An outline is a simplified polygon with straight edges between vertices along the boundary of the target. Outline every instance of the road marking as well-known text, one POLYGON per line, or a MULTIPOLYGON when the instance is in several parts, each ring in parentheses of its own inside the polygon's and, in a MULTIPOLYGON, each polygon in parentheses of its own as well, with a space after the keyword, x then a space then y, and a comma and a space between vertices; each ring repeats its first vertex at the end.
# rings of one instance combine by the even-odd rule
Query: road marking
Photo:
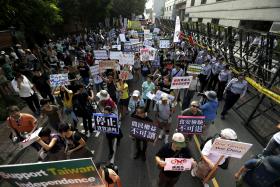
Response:
MULTIPOLYGON (((196 135, 192 136, 194 137, 194 139, 196 146, 199 151, 200 152, 201 152, 200 147, 200 143, 196 135)), ((219 185, 215 177, 212 179, 212 182, 214 186, 215 187, 219 187, 219 185)))
POLYGON ((113 149, 114 151, 113 155, 110 161, 110 163, 114 164, 115 160, 115 156, 117 149, 117 138, 115 138, 114 141, 113 149))

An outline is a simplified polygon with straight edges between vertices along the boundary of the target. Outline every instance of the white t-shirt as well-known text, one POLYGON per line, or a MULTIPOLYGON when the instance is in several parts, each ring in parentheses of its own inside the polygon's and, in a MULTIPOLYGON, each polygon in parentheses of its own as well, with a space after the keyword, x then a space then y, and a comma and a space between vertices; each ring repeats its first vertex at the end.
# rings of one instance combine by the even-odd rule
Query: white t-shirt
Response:
POLYGON ((20 84, 20 87, 18 87, 17 81, 15 79, 11 81, 12 86, 15 91, 15 92, 19 93, 19 96, 22 97, 28 97, 32 96, 34 92, 32 88, 33 86, 33 85, 23 74, 22 77, 23 75, 23 80, 20 84))
POLYGON ((273 139, 279 144, 280 144, 280 130, 279 132, 273 135, 273 139))
MULTIPOLYGON (((216 164, 221 156, 221 155, 214 153, 210 153, 210 151, 212 147, 212 140, 208 140, 210 141, 207 141, 203 148, 202 152, 201 150, 202 155, 206 156, 209 160, 211 160, 213 164, 216 164)), ((226 157, 227 158, 226 156, 220 161, 219 165, 222 165, 225 161, 226 157)))

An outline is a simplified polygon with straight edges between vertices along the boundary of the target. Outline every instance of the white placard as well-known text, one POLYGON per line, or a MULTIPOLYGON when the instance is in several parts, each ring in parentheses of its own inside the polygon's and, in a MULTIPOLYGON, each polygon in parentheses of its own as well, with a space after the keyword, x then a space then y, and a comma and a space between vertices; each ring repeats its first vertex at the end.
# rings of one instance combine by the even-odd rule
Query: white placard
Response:
POLYGON ((161 100, 162 96, 162 94, 166 94, 167 95, 169 100, 172 102, 175 98, 175 97, 171 95, 161 91, 162 90, 159 90, 155 93, 157 94, 154 94, 149 91, 146 95, 149 99, 157 101, 161 100))
POLYGON ((110 52, 109 56, 111 60, 119 60, 121 58, 122 52, 120 51, 110 51, 110 52))
POLYGON ((180 34, 180 19, 178 15, 176 18, 175 29, 173 41, 174 43, 179 42, 180 42, 179 36, 180 34))
POLYGON ((217 138, 212 145, 212 147, 210 151, 212 153, 220 154, 221 155, 225 155, 230 157, 239 158, 239 159, 243 157, 248 150, 252 147, 252 144, 241 142, 228 140, 217 138))
POLYGON ((90 71, 92 75, 96 75, 99 74, 99 65, 93 65, 95 66, 90 66, 90 71))
POLYGON ((125 34, 119 34, 120 41, 122 42, 126 42, 125 34))
POLYGON ((137 38, 130 38, 131 45, 132 44, 139 43, 139 39, 137 38))
POLYGON ((93 51, 94 55, 94 58, 97 59, 108 59, 108 54, 106 50, 95 50, 93 51))
POLYGON ((127 64, 130 65, 134 65, 134 53, 123 53, 120 55, 119 64, 123 65, 127 64))
POLYGON ((192 165, 192 161, 191 159, 181 158, 165 158, 165 162, 166 164, 164 168, 164 171, 183 171, 190 170, 192 165))
POLYGON ((19 143, 19 147, 22 149, 25 148, 33 143, 38 140, 38 136, 40 132, 42 129, 42 127, 39 128, 35 131, 28 137, 24 140, 19 143))
POLYGON ((154 43, 152 40, 144 40, 143 45, 146 46, 151 46, 151 48, 154 43))
POLYGON ((50 83, 51 87, 55 87, 65 85, 69 85, 70 83, 69 84, 68 74, 51 74, 50 77, 50 83))
POLYGON ((183 77, 174 77, 172 78, 171 89, 178 89, 189 88, 191 82, 193 77, 191 76, 185 76, 183 77))
POLYGON ((144 49, 140 49, 140 60, 143 61, 149 61, 150 57, 149 50, 148 48, 142 48, 144 49))
POLYGON ((160 30, 159 28, 154 28, 153 33, 155 33, 159 34, 160 30))
POLYGON ((159 48, 164 48, 162 49, 166 48, 170 48, 170 40, 160 40, 159 44, 159 48))

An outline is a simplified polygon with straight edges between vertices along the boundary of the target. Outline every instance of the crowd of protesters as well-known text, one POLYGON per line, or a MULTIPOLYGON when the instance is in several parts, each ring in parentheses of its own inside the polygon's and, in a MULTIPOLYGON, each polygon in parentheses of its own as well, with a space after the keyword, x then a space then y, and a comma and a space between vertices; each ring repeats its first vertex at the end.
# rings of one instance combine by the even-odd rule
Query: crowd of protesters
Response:
MULTIPOLYGON (((234 74, 221 53, 190 44, 184 41, 173 45, 168 49, 159 49, 156 39, 152 47, 158 49, 157 56, 154 61, 140 61, 140 52, 135 52, 134 65, 122 65, 118 68, 105 70, 96 75, 91 74, 90 67, 98 63, 92 51, 100 49, 112 50, 112 45, 118 44, 117 36, 121 31, 114 29, 115 36, 111 37, 109 33, 102 30, 97 32, 90 31, 48 41, 41 47, 37 46, 32 49, 25 49, 19 44, 5 51, 1 51, 0 64, 0 75, 5 81, 1 85, 2 92, 17 95, 26 102, 33 114, 21 113, 17 106, 9 107, 9 115, 7 123, 11 130, 11 141, 17 141, 22 140, 37 129, 42 124, 38 124, 37 119, 47 117, 48 121, 43 127, 34 146, 38 150, 39 160, 48 161, 88 157, 92 157, 93 153, 87 148, 86 139, 92 136, 95 129, 91 113, 98 112, 118 115, 121 123, 128 116, 157 124, 160 129, 158 136, 159 140, 163 139, 164 145, 158 152, 155 157, 156 162, 160 169, 158 187, 171 187, 175 185, 182 172, 164 171, 165 158, 175 157, 182 158, 192 158, 192 165, 191 176, 200 178, 205 186, 209 186, 209 181, 215 176, 216 170, 206 181, 204 180, 212 170, 219 159, 219 155, 210 152, 214 138, 218 138, 236 141, 239 137, 233 129, 225 128, 214 136, 208 132, 209 127, 213 124, 218 116, 224 121, 227 114, 237 101, 245 96, 248 86, 243 73, 234 74), (174 124, 172 119, 176 110, 184 116, 205 116, 205 123, 203 129, 203 134, 198 137, 206 143, 201 151, 201 159, 194 159, 186 142, 191 138, 173 130, 174 124), (171 90, 172 77, 193 76, 190 87, 183 90, 171 90), (50 74, 67 73, 70 84, 52 87, 50 83, 50 74), (188 74, 187 69, 189 64, 201 64, 202 70, 198 75, 188 74), (155 102, 149 97, 149 93, 155 93, 159 90, 163 92, 159 101, 155 102), (119 72, 124 69, 130 72, 128 80, 119 79, 119 72), (218 105, 223 103, 223 108, 221 114, 217 114, 218 105), (141 89, 133 90, 135 84, 141 85, 141 89), (201 99, 193 99, 195 95, 201 96, 201 99), (82 121, 83 129, 78 126, 82 121), (174 100, 170 99, 169 95, 174 96, 174 100), (206 141, 210 135, 214 137, 206 141), (171 139, 169 134, 173 134, 171 139)), ((273 153, 279 146, 279 132, 265 149, 263 156, 247 163, 236 173, 236 178, 240 179, 241 174, 246 173, 239 181, 239 185, 255 187, 275 186, 277 177, 279 180, 280 158, 273 153), (264 174, 263 179, 253 180, 259 169, 264 174), (268 164, 270 168, 266 168, 268 164)), ((142 139, 133 138, 135 145, 134 159, 140 158, 145 161, 148 142, 142 139)), ((119 144, 122 134, 116 135, 106 133, 109 150, 109 160, 114 155, 113 140, 117 139, 119 144)), ((110 171, 116 183, 121 186, 120 180, 114 171, 110 171)), ((218 165, 228 164, 228 158, 224 157, 218 165)), ((126 32, 126 40, 129 41, 133 36, 126 32)), ((157 33, 159 38, 164 33, 157 33)), ((144 41, 142 36, 139 41, 144 41)))

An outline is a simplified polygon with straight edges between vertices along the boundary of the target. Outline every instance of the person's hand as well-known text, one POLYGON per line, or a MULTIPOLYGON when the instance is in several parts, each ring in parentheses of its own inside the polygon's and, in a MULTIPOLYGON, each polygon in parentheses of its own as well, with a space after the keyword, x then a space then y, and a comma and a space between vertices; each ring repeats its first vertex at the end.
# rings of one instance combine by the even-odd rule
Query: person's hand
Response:
POLYGON ((36 142, 38 142, 42 139, 38 136, 34 139, 36 139, 36 142))
POLYGON ((158 163, 159 166, 163 168, 165 167, 166 163, 166 162, 162 160, 161 159, 158 163))
POLYGON ((236 180, 238 180, 240 176, 239 173, 235 173, 234 176, 236 180))
POLYGON ((275 127, 278 128, 280 131, 280 123, 275 127))

